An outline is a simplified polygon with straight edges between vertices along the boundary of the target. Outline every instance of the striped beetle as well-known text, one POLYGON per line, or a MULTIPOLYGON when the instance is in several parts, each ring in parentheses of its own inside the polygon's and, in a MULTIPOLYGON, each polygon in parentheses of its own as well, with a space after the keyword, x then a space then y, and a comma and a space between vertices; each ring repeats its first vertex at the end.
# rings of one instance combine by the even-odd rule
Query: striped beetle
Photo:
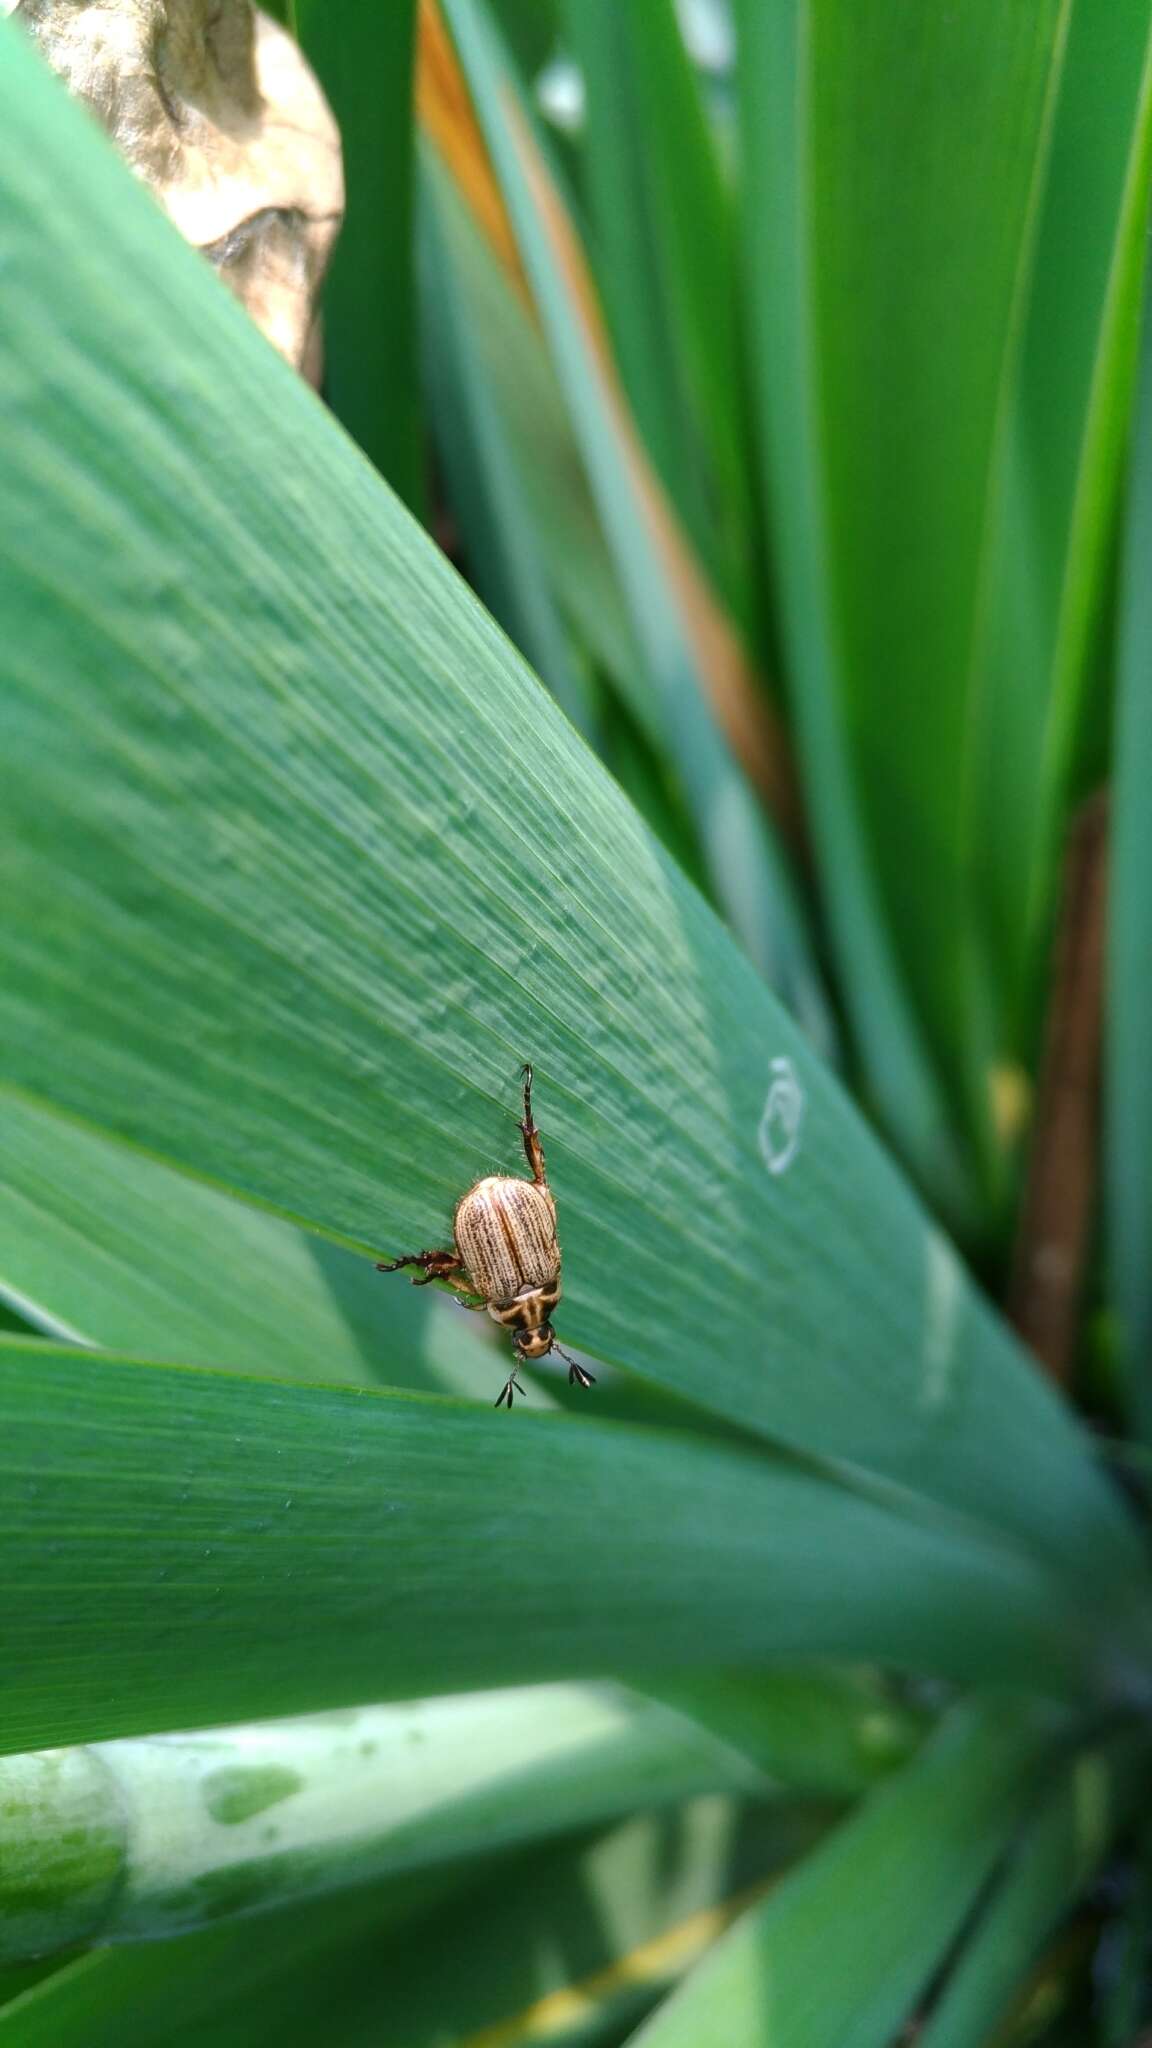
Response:
POLYGON ((555 1349, 569 1366, 569 1383, 589 1387, 596 1379, 558 1346, 550 1319, 560 1298, 560 1251, 554 1198, 548 1184, 542 1142, 532 1115, 532 1067, 523 1066, 523 1118, 520 1125, 531 1180, 502 1175, 487 1176, 474 1184, 455 1205, 452 1246, 378 1263, 377 1271, 390 1272, 412 1265, 421 1269, 411 1284, 420 1286, 444 1279, 469 1309, 486 1310, 492 1319, 512 1333, 514 1366, 495 1404, 512 1407, 515 1392, 525 1393, 515 1375, 521 1361, 540 1359, 555 1349))

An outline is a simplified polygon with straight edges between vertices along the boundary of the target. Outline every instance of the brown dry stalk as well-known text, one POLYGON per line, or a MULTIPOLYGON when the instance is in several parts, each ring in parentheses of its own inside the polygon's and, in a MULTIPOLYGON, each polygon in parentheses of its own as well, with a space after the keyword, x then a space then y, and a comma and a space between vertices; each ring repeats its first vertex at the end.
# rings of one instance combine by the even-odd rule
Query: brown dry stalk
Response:
POLYGON ((1108 798, 1103 790, 1087 800, 1076 815, 1068 837, 1061 916, 1057 934, 1037 1106, 1009 1292, 1009 1312, 1013 1323, 1052 1377, 1063 1384, 1068 1379, 1076 1345, 1085 1265, 1090 1247, 1097 1182, 1108 850, 1108 798))
POLYGON ((416 70, 416 103, 420 123, 444 161, 456 185, 516 291, 535 318, 535 309, 508 212, 498 185, 465 80, 436 0, 422 0, 419 12, 416 70))

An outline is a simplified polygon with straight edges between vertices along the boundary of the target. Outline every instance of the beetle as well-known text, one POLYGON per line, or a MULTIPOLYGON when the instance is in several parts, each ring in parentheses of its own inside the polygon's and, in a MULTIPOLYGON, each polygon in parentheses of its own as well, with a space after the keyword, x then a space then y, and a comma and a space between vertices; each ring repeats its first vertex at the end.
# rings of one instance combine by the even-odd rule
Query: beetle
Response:
POLYGON ((561 1295, 560 1258, 555 1201, 548 1183, 541 1137, 532 1115, 533 1067, 523 1065, 523 1117, 519 1125, 532 1180, 510 1175, 491 1175, 476 1181, 458 1201, 454 1214, 452 1246, 377 1263, 377 1271, 392 1272, 411 1265, 421 1268, 411 1284, 421 1286, 444 1279, 470 1310, 483 1311, 512 1334, 514 1366, 494 1405, 512 1407, 515 1393, 525 1394, 515 1374, 522 1361, 542 1358, 555 1349, 569 1366, 569 1383, 588 1388, 596 1378, 560 1348, 550 1321, 561 1295))

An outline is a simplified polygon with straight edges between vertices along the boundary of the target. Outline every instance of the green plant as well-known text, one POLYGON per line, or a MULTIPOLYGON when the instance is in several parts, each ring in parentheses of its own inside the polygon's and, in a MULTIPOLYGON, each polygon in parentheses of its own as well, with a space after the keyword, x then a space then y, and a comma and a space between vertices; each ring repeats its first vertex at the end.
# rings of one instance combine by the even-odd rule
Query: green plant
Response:
MULTIPOLYGON (((741 0, 735 66, 702 80, 665 1, 449 1, 422 19, 412 95, 413 9, 296 5, 292 22, 325 78, 362 180, 328 311, 331 401, 361 449, 271 351, 20 39, 0 24, 5 799, 0 1049, 0 1567, 0 2043, 623 2041, 880 2047, 915 2013, 925 2042, 979 2045, 1041 1962, 1019 2029, 1055 2040, 1086 1980, 1090 1943, 1046 1945, 1120 1844, 1151 1764, 1152 1610, 1144 1531, 1077 1414, 991 1303, 1022 1215, 1027 1098, 1040 1075, 1064 844, 1080 801, 1116 764, 1106 1258, 1087 1300, 1119 1333, 1108 1351, 1060 1297, 1108 1428, 1148 1433, 1148 1093, 1141 1057, 1149 951, 1145 805, 1149 399, 1134 392, 1148 154, 1149 0, 930 10, 741 0), (491 1413, 506 1362, 479 1321, 372 1272, 372 1259, 441 1240, 455 1198, 479 1172, 515 1166, 516 1067, 531 1057, 564 1247, 563 1336, 598 1362, 594 1394, 529 1368, 530 1412, 491 1413), (530 84, 553 40, 579 60, 587 98, 580 136, 548 139, 530 84), (478 600, 372 465, 413 505, 449 511, 478 600)), ((1146 1880, 1132 1884, 1121 1969, 1089 2024, 1114 2048, 1145 2019, 1146 1880)), ((1050 1052, 1032 1123, 1034 1159, 1069 1084, 1050 1052)), ((1088 1204, 1091 1143, 1061 1167, 1088 1204)))

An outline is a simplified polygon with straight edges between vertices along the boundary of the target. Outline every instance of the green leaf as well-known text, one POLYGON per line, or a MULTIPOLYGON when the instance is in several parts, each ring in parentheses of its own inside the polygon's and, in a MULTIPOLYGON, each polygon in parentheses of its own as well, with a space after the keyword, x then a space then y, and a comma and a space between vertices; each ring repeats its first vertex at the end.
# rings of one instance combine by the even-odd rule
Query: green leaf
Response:
POLYGON ((30 1318, 19 1312, 8 1302, 0 1300, 0 1332, 30 1336, 36 1334, 36 1326, 30 1318))
POLYGON ((4 1091, 0 1091, 0 1297, 20 1310, 9 1327, 26 1330, 28 1321, 50 1337, 191 1363, 311 1380, 390 1384, 423 1390, 487 1395, 498 1370, 494 1333, 458 1313, 448 1297, 388 1288, 365 1260, 4 1091))
POLYGON ((1148 1057, 1148 1020, 1152 1013, 1152 897, 1148 884, 1152 849, 1152 600, 1148 572, 1152 538, 1152 316, 1145 320, 1138 432, 1134 456, 1122 584, 1109 915, 1105 1133, 1110 1267, 1125 1373, 1125 1390, 1131 1419, 1146 1443, 1152 1442, 1152 1091, 1152 1069, 1148 1057))
POLYGON ((912 34, 901 0, 846 11, 831 0, 744 9, 740 56, 757 378, 795 706, 834 938, 871 1093, 884 1123, 935 1198, 972 1228, 935 1156, 946 1122, 933 1082, 943 1080, 991 1205, 1005 1168, 990 1122, 997 1062, 1033 1052, 1037 972, 1044 958, 1068 800, 1101 722, 1091 705, 1129 403, 1136 290, 1147 205, 1152 73, 1152 13, 1146 1, 1049 0, 1009 9, 992 0, 925 12, 912 34))
POLYGON ((6 1663, 0 1690, 0 1748, 19 1749, 532 1680, 812 1657, 875 1659, 954 1676, 1060 1688, 1112 1683, 1124 1646, 1107 1606, 1074 1605, 1024 1554, 948 1523, 935 1526, 756 1452, 657 1430, 520 1413, 514 1419, 428 1397, 292 1385, 140 1363, 0 1339, 0 1461, 6 1503, 0 1605, 6 1663))
POLYGON ((606 353, 573 230, 487 16, 469 0, 447 0, 444 7, 531 284, 644 662, 650 696, 659 716, 664 743, 698 827, 711 887, 747 951, 825 1052, 833 1044, 833 1025, 816 972, 791 872, 718 722, 758 732, 763 708, 739 640, 688 552, 646 460, 606 353))
POLYGON ((560 0, 494 0, 494 11, 523 76, 528 79, 545 67, 554 54, 559 30, 558 12, 560 0))
POLYGON ((337 9, 320 0, 291 0, 295 31, 325 90, 341 132, 347 209, 323 295, 324 390, 339 418, 405 501, 418 511, 424 500, 423 453, 420 430, 415 311, 413 205, 413 64, 416 0, 391 0, 383 7, 366 0, 344 0, 337 9))
POLYGON ((1146 1566, 1136 1533, 1068 1413, 989 1311, 849 1104, 744 959, 428 540, 148 200, 9 24, 0 24, 0 177, 10 278, 0 349, 10 513, 2 680, 10 790, 0 823, 4 918, 0 1029, 4 1077, 28 1092, 331 1238, 393 1255, 444 1240, 456 1198, 480 1173, 517 1165, 515 1067, 531 1056, 566 1258, 561 1335, 748 1429, 853 1467, 1018 1539, 1084 1591, 1104 1635, 1116 1627, 1118 1685, 1147 1641, 1146 1566))
POLYGON ((1130 1736, 1124 1744, 1085 1753, 1071 1761, 1009 1857, 918 2039, 923 2048, 970 2048, 973 2043, 991 2040, 1016 1991, 1046 1940, 1095 1876, 1119 1828, 1127 1821, 1146 1786, 1149 1768, 1146 1746, 1130 1736))
MULTIPOLYGON (((483 237, 459 190, 430 143, 421 152, 424 204, 434 213, 442 264, 452 272, 443 294, 459 300, 463 328, 453 338, 459 352, 474 361, 474 377, 484 388, 506 440, 530 524, 560 610, 598 666, 610 676, 640 727, 655 747, 660 727, 559 386, 539 327, 483 237)), ((436 352, 444 343, 432 338, 432 375, 436 374, 436 352)), ((453 509, 467 521, 468 500, 453 509)), ((430 317, 445 317, 444 306, 430 308, 430 317)), ((464 531, 471 550, 475 530, 468 524, 464 531)))
POLYGON ((752 1907, 634 2039, 639 2048, 697 2048, 705 2040, 723 2041, 726 2048, 760 2048, 766 2039, 817 2048, 886 2048, 955 1936, 1021 1816, 1046 1748, 1043 1725, 998 1703, 958 1707, 930 1744, 904 1772, 878 1791, 762 1904, 752 1907))
MULTIPOLYGON (((1044 146, 1030 277, 1016 355, 1006 363, 994 469, 990 481, 973 663, 965 851, 979 888, 988 982, 1001 997, 1000 1043, 1012 1056, 1029 1055, 1036 1039, 1037 979, 1045 961, 1070 802, 1084 793, 1086 772, 1102 772, 1098 756, 1107 686, 1099 646, 1112 594, 1116 521, 1129 435, 1152 161, 1152 9, 1146 0, 1122 0, 1105 8, 1073 0, 1061 31, 1057 93, 1044 146)), ((983 226, 975 231, 974 258, 983 261, 983 226)))
POLYGON ((404 2048, 494 2048, 498 2041, 586 2043, 619 2038, 729 1921, 745 1900, 820 1835, 824 1816, 797 1809, 748 1809, 726 1798, 697 1800, 675 1814, 640 1817, 601 1836, 490 1864, 464 1889, 460 1873, 407 1876, 388 1885, 180 1938, 93 1953, 0 2013, 1 2048, 186 2048, 251 2048, 255 2013, 264 2036, 287 2047, 378 2048, 382 2036, 404 2048))
POLYGON ((0 2017, 8 2004, 24 1995, 62 1966, 57 1958, 46 1958, 42 1960, 8 1966, 0 1970, 0 2017))
POLYGON ((813 1794, 853 1796, 873 1785, 910 1757, 925 1733, 926 1719, 900 1700, 873 1673, 811 1667, 792 1671, 676 1673, 645 1682, 657 1694, 784 1783, 813 1794))
MULTIPOLYGON (((207 2027, 219 2048, 238 2040, 223 2027, 245 2025, 250 2042, 254 2001, 267 2008, 280 1980, 289 1977, 294 1989, 319 1971, 338 1972, 370 1940, 393 1956, 409 1934, 405 1921, 452 1892, 452 1880, 436 1873, 286 1910, 255 1924, 232 1922, 179 1939, 91 1951, 60 1967, 46 1980, 0 2008, 0 2042, 14 2048, 111 2048, 130 2039, 134 2048, 160 2048, 174 2039, 178 2026, 185 2042, 205 2041, 207 2027)), ((286 2013, 278 2039, 289 2041, 291 2018, 286 2013)))
POLYGON ((776 1789, 758 1766, 684 1715, 618 1687, 557 1685, 469 1696, 18 1755, 0 1759, 0 1804, 6 1845, 0 1879, 0 1958, 5 1964, 84 1943, 153 1939, 398 1873, 467 1859, 713 1792, 767 1799, 776 1789))
POLYGON ((421 266, 425 371, 429 381, 438 447, 453 511, 462 529, 471 579, 486 604, 574 722, 587 735, 593 722, 588 687, 576 665, 548 583, 543 553, 502 418, 472 340, 470 308, 450 260, 440 215, 447 198, 447 181, 433 165, 423 193, 421 266))
POLYGON ((422 285, 425 365, 441 462, 472 583, 691 879, 706 889, 699 845, 681 797, 665 770, 637 687, 640 664, 539 334, 484 248, 451 180, 429 148, 425 168, 422 285), (588 656, 608 670, 611 692, 591 678, 588 656))
MULTIPOLYGON (((903 925, 940 914, 940 846, 924 843, 937 826, 938 784, 956 758, 943 729, 956 704, 935 654, 955 607, 935 613, 923 582, 930 570, 946 583, 961 573, 952 545, 926 517, 925 493, 953 493, 943 426, 952 418, 963 473, 980 460, 969 408, 937 371, 943 312, 952 320, 951 275, 932 255, 953 248, 957 233, 946 206, 966 167, 962 152, 952 166, 948 147, 961 130, 983 150, 987 120, 972 120, 970 91, 942 61, 938 92, 932 65, 949 40, 986 49, 993 65, 1004 55, 985 21, 995 2, 925 14, 911 36, 905 10, 887 0, 867 13, 821 0, 784 0, 770 8, 745 0, 738 7, 743 209, 753 391, 761 432, 763 494, 772 540, 794 721, 832 939, 871 1108, 940 1211, 970 1230, 979 1214, 975 1182, 946 1096, 937 1052, 912 990, 924 935, 903 925), (856 759, 850 737, 868 733, 868 759, 856 759)), ((1003 79, 1003 117, 1027 125, 1017 66, 1003 79)), ((989 219, 1004 239, 1012 195, 994 190, 989 219)), ((1015 15, 1024 41, 1052 11, 1045 6, 1015 15)), ((989 196, 980 177, 964 203, 982 221, 989 196)), ((971 322, 992 291, 976 293, 971 322)), ((1003 170, 989 141, 988 164, 1003 170)))
POLYGON ((384 1365, 390 1306, 366 1262, 129 1150, 6 1093, 0 1100, 0 1294, 51 1337, 195 1362, 294 1376, 365 1382, 373 1379, 372 1354, 384 1365), (324 1267, 338 1268, 345 1299, 354 1290, 359 1312, 354 1320, 342 1313, 324 1267), (375 1322, 375 1346, 366 1341, 375 1322))
POLYGON ((742 415, 743 369, 739 331, 733 210, 671 0, 651 0, 643 7, 621 7, 616 0, 567 0, 564 17, 568 40, 584 80, 585 112, 581 149, 590 217, 591 255, 622 378, 636 421, 699 557, 747 635, 751 622, 750 590, 751 480, 746 467, 747 427, 742 415))

